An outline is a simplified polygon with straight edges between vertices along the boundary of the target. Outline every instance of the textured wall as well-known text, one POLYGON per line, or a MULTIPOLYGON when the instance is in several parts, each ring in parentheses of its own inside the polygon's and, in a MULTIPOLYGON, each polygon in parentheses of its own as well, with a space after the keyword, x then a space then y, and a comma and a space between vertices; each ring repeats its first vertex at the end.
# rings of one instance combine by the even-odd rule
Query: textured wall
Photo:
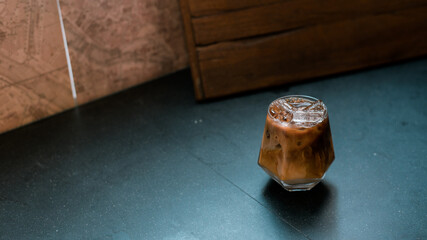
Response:
MULTIPOLYGON (((73 71, 78 103, 82 104, 183 68, 188 64, 178 0, 120 0, 116 1, 98 0, 60 0, 61 9, 73 71)), ((0 0, 0 133, 70 108, 74 106, 56 2, 55 0, 0 0)))
POLYGON ((14 0, 2 0, 0 4, 0 133, 5 131, 59 112, 74 106, 69 79, 56 2, 51 0, 24 1, 14 0))
POLYGON ((79 103, 83 103, 129 87, 183 68, 187 66, 187 58, 178 0, 121 0, 117 1, 99 0, 60 0, 75 81, 77 94, 79 103))

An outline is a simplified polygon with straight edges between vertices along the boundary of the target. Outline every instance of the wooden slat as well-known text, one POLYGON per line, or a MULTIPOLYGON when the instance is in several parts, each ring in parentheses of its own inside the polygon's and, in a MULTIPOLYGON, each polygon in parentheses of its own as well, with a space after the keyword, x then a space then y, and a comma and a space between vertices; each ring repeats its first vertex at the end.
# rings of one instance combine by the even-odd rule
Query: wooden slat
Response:
POLYGON ((321 24, 357 18, 368 15, 374 15, 416 7, 427 6, 427 0, 413 0, 409 1, 395 0, 383 1, 385 0, 361 0, 353 1, 331 0, 293 0, 289 1, 283 1, 273 4, 266 5, 230 12, 192 19, 196 45, 202 45, 229 40, 231 40, 282 31, 295 28, 304 27, 315 24, 321 24))
POLYGON ((209 98, 222 96, 238 92, 291 82, 307 78, 345 71, 427 54, 427 7, 400 11, 388 14, 377 15, 328 24, 316 25, 272 36, 249 40, 220 43, 205 47, 198 47, 198 51, 205 97, 209 98))
POLYGON ((189 8, 189 4, 187 0, 181 0, 180 3, 182 17, 185 30, 185 35, 187 46, 187 50, 189 54, 189 59, 191 70, 195 96, 198 101, 204 98, 202 84, 198 62, 198 59, 195 47, 194 36, 193 30, 191 24, 190 12, 189 8))
POLYGON ((200 16, 207 15, 216 14, 229 11, 241 9, 258 6, 283 1, 283 0, 184 0, 188 1, 190 11, 192 16, 200 16))

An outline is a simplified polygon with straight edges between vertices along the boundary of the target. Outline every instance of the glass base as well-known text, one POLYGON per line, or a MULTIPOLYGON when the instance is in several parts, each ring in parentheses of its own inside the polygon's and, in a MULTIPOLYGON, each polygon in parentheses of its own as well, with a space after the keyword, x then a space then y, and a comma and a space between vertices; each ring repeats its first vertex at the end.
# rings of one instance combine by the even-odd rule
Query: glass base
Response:
POLYGON ((263 167, 262 167, 267 174, 274 180, 278 183, 285 189, 290 192, 301 191, 306 191, 310 190, 320 182, 324 177, 324 175, 321 177, 323 178, 303 179, 291 180, 285 181, 281 180, 268 170, 263 167))

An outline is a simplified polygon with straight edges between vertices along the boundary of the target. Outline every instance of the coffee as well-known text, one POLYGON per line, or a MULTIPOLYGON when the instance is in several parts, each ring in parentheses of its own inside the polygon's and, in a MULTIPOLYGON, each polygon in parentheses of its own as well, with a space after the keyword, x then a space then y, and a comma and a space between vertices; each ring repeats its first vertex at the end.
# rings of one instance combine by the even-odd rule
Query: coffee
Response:
POLYGON ((270 176, 288 190, 308 190, 315 186, 323 177, 328 168, 334 160, 334 153, 328 115, 325 104, 321 101, 312 97, 304 96, 287 96, 276 100, 271 103, 268 110, 258 163, 270 176))

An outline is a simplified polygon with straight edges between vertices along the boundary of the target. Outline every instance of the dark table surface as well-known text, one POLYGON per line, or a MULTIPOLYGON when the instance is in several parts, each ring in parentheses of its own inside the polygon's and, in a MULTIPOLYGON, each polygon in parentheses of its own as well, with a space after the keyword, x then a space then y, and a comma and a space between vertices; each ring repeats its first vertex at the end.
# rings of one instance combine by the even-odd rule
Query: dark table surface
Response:
POLYGON ((204 103, 195 103, 189 69, 100 100, 7 133, 0 135, 0 239, 221 239, 427 239, 427 58, 399 64, 317 80, 204 103), (322 98, 328 107, 336 157, 323 182, 308 192, 287 193, 256 165, 268 103, 278 97, 290 94, 304 94, 322 98))

